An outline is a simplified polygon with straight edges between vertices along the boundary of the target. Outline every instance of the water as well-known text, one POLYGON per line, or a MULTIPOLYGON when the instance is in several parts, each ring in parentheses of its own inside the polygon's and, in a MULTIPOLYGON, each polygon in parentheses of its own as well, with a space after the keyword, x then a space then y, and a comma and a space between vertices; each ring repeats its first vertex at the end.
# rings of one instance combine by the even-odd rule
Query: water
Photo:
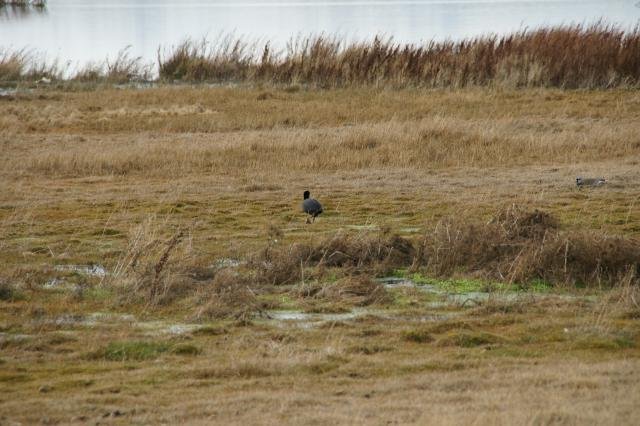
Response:
POLYGON ((5 8, 0 11, 0 48, 33 48, 50 60, 56 58, 74 67, 115 57, 118 51, 128 46, 131 55, 143 57, 147 62, 154 62, 159 46, 169 48, 187 37, 213 39, 222 33, 233 33, 255 39, 270 40, 281 49, 292 36, 323 33, 336 34, 348 39, 369 39, 378 33, 393 36, 396 41, 417 43, 426 40, 458 39, 492 32, 501 34, 520 29, 567 23, 590 23, 602 18, 609 22, 631 27, 639 23, 640 11, 636 0, 414 0, 167 0, 49 0, 47 10, 5 8))

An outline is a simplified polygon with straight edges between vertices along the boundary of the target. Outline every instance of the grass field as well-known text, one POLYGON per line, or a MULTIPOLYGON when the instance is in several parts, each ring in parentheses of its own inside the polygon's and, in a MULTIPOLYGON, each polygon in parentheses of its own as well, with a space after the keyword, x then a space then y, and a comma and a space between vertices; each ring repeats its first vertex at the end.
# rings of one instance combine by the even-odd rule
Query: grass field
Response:
POLYGON ((640 413, 640 296, 639 292, 640 234, 640 93, 634 89, 586 90, 481 88, 424 90, 365 88, 313 90, 294 85, 225 87, 162 85, 145 89, 43 89, 8 91, 0 100, 0 423, 69 423, 420 424, 633 424, 640 413), (322 202, 326 211, 310 226, 299 208, 305 188, 322 202), (577 189, 575 177, 606 177, 604 187, 577 189))

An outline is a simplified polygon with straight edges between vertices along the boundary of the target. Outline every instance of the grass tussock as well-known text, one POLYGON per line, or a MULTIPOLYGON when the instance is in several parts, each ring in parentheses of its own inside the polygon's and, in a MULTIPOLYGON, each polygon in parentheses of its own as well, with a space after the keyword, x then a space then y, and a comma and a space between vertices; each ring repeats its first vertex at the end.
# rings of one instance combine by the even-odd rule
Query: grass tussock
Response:
POLYGON ((263 309, 257 298, 255 293, 250 287, 250 282, 236 272, 228 269, 223 269, 217 273, 212 282, 207 284, 201 291, 199 295, 199 307, 196 311, 195 317, 199 320, 206 319, 231 319, 243 322, 249 321, 257 314, 262 313, 263 309))
POLYGON ((185 265, 189 263, 189 248, 184 242, 187 234, 181 229, 168 238, 163 238, 161 234, 161 226, 155 223, 153 218, 150 218, 133 230, 128 246, 124 251, 114 268, 113 273, 109 275, 106 283, 120 290, 121 298, 124 303, 144 303, 148 308, 169 303, 189 291, 189 287, 192 283, 184 269, 185 265))
POLYGON ((499 212, 489 223, 472 223, 455 220, 447 220, 438 224, 433 232, 427 234, 419 245, 417 263, 437 276, 450 276, 458 271, 483 275, 489 278, 511 283, 526 283, 536 280, 541 280, 555 284, 563 284, 583 286, 613 285, 627 279, 638 285, 640 278, 640 242, 633 239, 593 232, 563 232, 557 228, 557 221, 548 214, 538 211, 529 212, 515 205, 499 212))
POLYGON ((431 42, 419 45, 411 44, 403 45, 377 36, 373 41, 348 43, 325 35, 292 39, 284 52, 275 52, 269 42, 261 46, 232 36, 222 37, 213 42, 187 40, 168 53, 158 52, 159 76, 162 80, 210 81, 243 81, 284 84, 305 84, 323 87, 336 87, 356 85, 374 85, 440 87, 455 87, 496 85, 512 87, 538 87, 589 88, 636 84, 640 81, 640 32, 638 28, 628 31, 601 22, 589 26, 575 25, 521 31, 505 36, 490 35, 459 41, 431 42))
POLYGON ((313 268, 321 273, 325 268, 340 268, 353 271, 363 271, 377 273, 384 273, 411 263, 414 255, 414 247, 410 241, 394 234, 384 233, 373 235, 366 233, 346 233, 340 232, 335 235, 317 242, 305 243, 298 243, 287 246, 269 245, 252 259, 251 263, 256 272, 257 279, 269 284, 275 285, 288 284, 305 280, 305 268, 313 268))
POLYGON ((28 49, 12 50, 0 48, 0 83, 24 80, 40 80, 44 79, 55 80, 62 78, 63 71, 57 62, 49 63, 42 57, 28 49))
POLYGON ((152 79, 152 68, 151 64, 145 63, 141 57, 132 57, 128 47, 119 52, 113 60, 108 58, 102 63, 91 63, 80 69, 72 76, 71 80, 81 82, 96 82, 116 84, 122 84, 132 82, 148 81, 152 79))
POLYGON ((411 329, 409 330, 405 330, 402 334, 402 339, 409 342, 418 343, 429 343, 435 340, 431 333, 429 329, 411 329))
MULTIPOLYGON (((295 293, 304 300, 308 302, 317 301, 322 301, 334 304, 333 307, 346 305, 350 307, 356 306, 361 307, 375 305, 383 305, 391 302, 392 298, 383 285, 375 281, 370 277, 366 275, 357 275, 353 276, 348 276, 332 283, 308 285, 300 287, 295 293)), ((327 309, 325 304, 324 311, 327 309)))

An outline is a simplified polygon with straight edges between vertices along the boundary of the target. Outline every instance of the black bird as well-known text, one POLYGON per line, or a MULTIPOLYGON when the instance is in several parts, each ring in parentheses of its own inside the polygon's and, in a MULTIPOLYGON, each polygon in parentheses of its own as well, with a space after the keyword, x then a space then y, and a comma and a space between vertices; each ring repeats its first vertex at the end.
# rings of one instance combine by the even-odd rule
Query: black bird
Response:
POLYGON ((308 223, 315 221, 315 218, 323 212, 323 208, 321 204, 316 199, 310 198, 310 193, 308 190, 304 192, 302 206, 302 211, 311 216, 306 219, 307 224, 308 223))

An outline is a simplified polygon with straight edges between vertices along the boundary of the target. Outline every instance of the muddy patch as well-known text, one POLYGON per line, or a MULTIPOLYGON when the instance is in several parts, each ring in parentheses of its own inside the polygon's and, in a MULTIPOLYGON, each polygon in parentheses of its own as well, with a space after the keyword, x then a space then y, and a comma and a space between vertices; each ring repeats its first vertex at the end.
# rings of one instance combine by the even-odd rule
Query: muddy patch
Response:
POLYGON ((376 315, 380 312, 367 309, 356 309, 349 312, 341 313, 309 313, 297 310, 275 310, 267 312, 267 322, 286 327, 289 326, 303 328, 311 328, 320 326, 325 323, 332 322, 340 322, 349 321, 365 315, 376 315))
POLYGON ((169 321, 155 320, 145 321, 137 319, 134 315, 130 314, 96 312, 87 315, 71 314, 61 315, 54 318, 41 319, 36 322, 40 324, 54 325, 60 327, 99 328, 122 327, 129 327, 141 331, 146 335, 151 336, 171 335, 175 336, 188 334, 194 332, 203 327, 203 324, 183 323, 178 323, 169 321))
POLYGON ((55 265, 54 270, 61 272, 69 272, 87 276, 103 278, 107 275, 107 271, 102 265, 96 264, 92 264, 88 265, 55 265))
POLYGON ((267 311, 268 322, 278 326, 288 327, 309 328, 319 327, 325 324, 331 323, 355 321, 361 318, 377 318, 381 320, 397 320, 413 322, 424 322, 443 321, 451 318, 451 314, 441 315, 443 314, 412 315, 408 316, 398 312, 388 310, 357 308, 351 311, 343 313, 309 313, 297 310, 267 311))

